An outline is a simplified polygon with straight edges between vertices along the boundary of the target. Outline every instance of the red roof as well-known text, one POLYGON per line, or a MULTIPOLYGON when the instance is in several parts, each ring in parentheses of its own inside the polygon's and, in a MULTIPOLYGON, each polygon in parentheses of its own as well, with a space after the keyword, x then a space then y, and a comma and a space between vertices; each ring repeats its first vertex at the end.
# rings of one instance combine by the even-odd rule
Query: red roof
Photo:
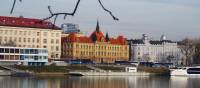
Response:
POLYGON ((97 23, 96 29, 90 36, 90 37, 85 36, 77 37, 75 33, 68 34, 70 35, 66 37, 63 37, 62 39, 62 43, 71 42, 86 43, 102 42, 107 42, 111 44, 121 45, 125 45, 126 43, 126 38, 122 37, 124 36, 120 36, 117 38, 112 38, 108 39, 111 41, 106 41, 106 39, 104 35, 103 36, 103 32, 100 31, 98 21, 97 23))
POLYGON ((105 36, 103 35, 103 32, 100 31, 100 32, 95 31, 90 36, 91 39, 93 36, 96 36, 96 41, 100 42, 100 41, 104 41, 105 42, 106 41, 105 36), (101 39, 101 38, 103 38, 101 39), (104 39, 102 40, 102 39, 104 39))
MULTIPOLYGON (((62 37, 62 43, 69 42, 85 43, 94 43, 91 38, 91 37, 84 36, 78 37, 77 37, 75 33, 71 33, 70 35, 66 37, 62 37)), ((117 38, 110 38, 110 39, 109 43, 112 44, 121 45, 125 45, 126 43, 126 38, 122 37, 124 36, 120 36, 117 38)), ((105 42, 107 41, 102 41, 105 42)))
POLYGON ((49 29, 59 29, 59 28, 50 22, 44 21, 43 21, 40 19, 27 18, 19 17, 14 17, 0 16, 0 26, 4 26, 19 27, 23 27, 34 28, 49 29))

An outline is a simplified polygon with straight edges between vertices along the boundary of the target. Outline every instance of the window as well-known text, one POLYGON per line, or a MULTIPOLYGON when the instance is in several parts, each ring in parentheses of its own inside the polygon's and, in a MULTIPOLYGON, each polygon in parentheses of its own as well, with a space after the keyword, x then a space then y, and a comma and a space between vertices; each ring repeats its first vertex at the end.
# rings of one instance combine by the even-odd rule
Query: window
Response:
POLYGON ((34 60, 38 60, 38 56, 34 56, 34 60))
POLYGON ((48 59, 48 57, 47 56, 43 56, 44 59, 48 59))
POLYGON ((37 32, 37 36, 40 36, 40 32, 37 32))
POLYGON ((12 37, 11 38, 10 36, 9 41, 12 41, 12 37))
POLYGON ((2 37, 0 35, 0 43, 2 41, 2 37))
POLYGON ((59 39, 56 39, 56 44, 59 44, 59 39))
POLYGON ((56 37, 59 37, 59 33, 56 33, 56 37))
POLYGON ((19 53, 19 49, 15 49, 15 53, 19 53))
POLYGON ((29 49, 25 49, 25 54, 29 54, 30 52, 30 50, 29 49))
POLYGON ((4 55, 0 55, 0 59, 4 59, 4 55))
POLYGON ((54 37, 54 33, 51 33, 51 36, 54 37))
POLYGON ((3 32, 3 30, 0 30, 0 34, 4 33, 3 32))
POLYGON ((19 42, 21 42, 21 37, 19 37, 19 42))
POLYGON ((0 48, 0 53, 4 53, 4 48, 0 48))
POLYGON ((43 46, 43 48, 47 48, 47 46, 43 46))
POLYGON ((52 45, 51 48, 52 52, 54 49, 54 47, 52 45))
POLYGON ((43 39, 43 43, 47 43, 47 39, 43 39))
POLYGON ((26 31, 24 31, 24 35, 26 35, 26 31))
POLYGON ((26 38, 24 38, 24 42, 26 42, 26 38))
POLYGON ((20 30, 19 35, 22 35, 22 31, 21 32, 20 30))
POLYGON ((7 47, 5 50, 6 53, 9 53, 9 49, 7 47))
POLYGON ((24 60, 25 56, 24 55, 20 55, 20 60, 24 60))
POLYGON ((54 43, 54 39, 51 39, 51 43, 53 44, 54 43))
POLYGON ((33 44, 35 41, 34 37, 32 40, 33 44))
POLYGON ((16 36, 14 39, 15 43, 17 40, 16 36))
POLYGON ((14 53, 14 49, 10 49, 10 53, 14 53))
POLYGON ((38 37, 37 39, 37 43, 41 42, 40 41, 38 37))
POLYGON ((56 46, 56 51, 59 51, 59 46, 56 46))
POLYGON ((43 35, 46 36, 47 36, 47 32, 44 32, 43 35))
POLYGON ((7 41, 7 37, 5 37, 4 39, 5 43, 7 41))
POLYGON ((5 30, 5 34, 7 34, 7 30, 5 30))
POLYGON ((30 40, 32 39, 28 38, 28 42, 32 41, 30 40))
POLYGON ((29 30, 28 35, 31 35, 31 31, 30 32, 29 30))
POLYGON ((10 35, 12 35, 12 30, 10 30, 10 35))

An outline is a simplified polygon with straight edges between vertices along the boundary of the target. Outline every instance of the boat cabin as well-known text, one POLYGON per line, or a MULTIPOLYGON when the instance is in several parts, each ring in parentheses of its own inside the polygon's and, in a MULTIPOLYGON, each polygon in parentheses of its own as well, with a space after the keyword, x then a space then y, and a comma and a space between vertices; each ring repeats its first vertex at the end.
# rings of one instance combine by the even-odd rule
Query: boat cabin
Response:
POLYGON ((125 70, 127 72, 137 72, 137 67, 126 67, 125 70))

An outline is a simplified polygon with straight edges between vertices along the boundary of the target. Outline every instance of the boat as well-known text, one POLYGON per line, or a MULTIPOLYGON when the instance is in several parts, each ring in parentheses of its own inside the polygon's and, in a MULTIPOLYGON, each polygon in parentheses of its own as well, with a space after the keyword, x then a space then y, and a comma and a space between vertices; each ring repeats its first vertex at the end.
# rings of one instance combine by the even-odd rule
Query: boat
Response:
POLYGON ((200 76, 200 66, 196 66, 194 67, 184 67, 175 69, 171 69, 170 71, 170 75, 173 76, 200 76))
POLYGON ((137 67, 127 67, 126 66, 125 71, 121 72, 105 71, 96 71, 92 70, 88 71, 71 71, 67 74, 69 75, 74 76, 149 76, 150 74, 151 73, 143 72, 139 72, 137 71, 137 67))

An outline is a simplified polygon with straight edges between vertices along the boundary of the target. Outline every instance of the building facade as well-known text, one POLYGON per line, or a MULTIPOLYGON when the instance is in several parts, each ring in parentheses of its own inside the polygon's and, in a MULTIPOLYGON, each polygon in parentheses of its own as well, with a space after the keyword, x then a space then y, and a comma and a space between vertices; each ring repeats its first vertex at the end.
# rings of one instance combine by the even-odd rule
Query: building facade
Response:
POLYGON ((180 64, 181 54, 180 49, 178 47, 177 42, 172 42, 174 41, 168 40, 167 41, 166 36, 162 35, 160 40, 150 40, 146 34, 143 34, 143 38, 141 39, 131 40, 127 40, 129 41, 130 49, 130 59, 133 61, 140 62, 138 61, 149 62, 168 63, 180 64))
POLYGON ((19 47, 32 48, 46 48, 48 51, 48 58, 51 59, 60 59, 61 51, 61 30, 52 24, 53 23, 43 21, 38 19, 34 19, 17 17, 8 17, 0 16, 0 45, 7 45, 19 47))
POLYGON ((14 47, 10 47, 0 46, 0 65, 11 65, 18 64, 34 66, 40 66, 45 65, 48 61, 48 53, 47 49, 43 48, 30 48, 14 47))
POLYGON ((77 24, 69 23, 65 23, 61 25, 61 26, 63 33, 67 34, 72 33, 79 33, 80 32, 79 27, 79 25, 77 24))
POLYGON ((97 25, 96 30, 89 36, 91 37, 83 36, 78 36, 74 33, 70 34, 69 36, 65 37, 62 38, 62 58, 66 60, 85 59, 90 60, 96 63, 113 63, 116 61, 128 61, 129 59, 129 47, 126 41, 126 38, 122 37, 124 36, 119 36, 119 37, 115 39, 113 38, 109 38, 107 33, 105 37, 103 34, 104 33, 99 30, 99 25, 97 22, 97 25))

